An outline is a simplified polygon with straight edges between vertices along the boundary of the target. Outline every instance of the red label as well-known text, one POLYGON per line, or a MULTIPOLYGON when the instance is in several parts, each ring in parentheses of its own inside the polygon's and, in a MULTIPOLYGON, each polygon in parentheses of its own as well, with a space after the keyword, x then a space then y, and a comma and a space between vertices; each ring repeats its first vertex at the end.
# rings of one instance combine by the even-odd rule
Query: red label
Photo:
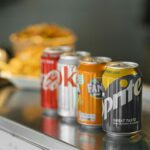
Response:
POLYGON ((54 91, 57 87, 60 81, 60 76, 58 71, 56 70, 52 70, 54 71, 51 71, 47 74, 44 76, 43 85, 43 87, 45 90, 50 89, 52 91, 54 91))
POLYGON ((73 87, 76 87, 76 84, 73 80, 74 75, 78 74, 76 73, 78 72, 72 72, 72 73, 69 77, 68 74, 68 67, 66 65, 64 68, 64 85, 67 86, 68 86, 69 81, 71 83, 73 87))
POLYGON ((64 75, 61 74, 60 83, 61 85, 62 81, 62 77, 63 75, 64 85, 64 86, 68 86, 68 82, 69 83, 74 87, 76 87, 76 83, 73 78, 74 78, 75 75, 76 77, 77 72, 73 71, 70 76, 69 74, 68 76, 68 66, 64 66, 64 75))

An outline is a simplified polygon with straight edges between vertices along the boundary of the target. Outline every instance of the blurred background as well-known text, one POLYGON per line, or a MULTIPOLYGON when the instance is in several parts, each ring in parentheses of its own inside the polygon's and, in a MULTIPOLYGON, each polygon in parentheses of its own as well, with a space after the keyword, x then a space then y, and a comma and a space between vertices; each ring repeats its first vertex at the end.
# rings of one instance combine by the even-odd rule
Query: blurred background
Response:
POLYGON ((10 46, 9 35, 14 32, 18 31, 23 28, 31 24, 46 22, 59 24, 59 25, 68 27, 74 31, 78 38, 77 43, 77 50, 86 50, 92 52, 93 55, 99 55, 112 57, 115 60, 121 60, 134 61, 139 63, 144 76, 144 82, 150 83, 150 17, 150 0, 114 0, 110 1, 104 0, 42 0, 0 0, 0 47, 6 48, 9 52, 10 46))

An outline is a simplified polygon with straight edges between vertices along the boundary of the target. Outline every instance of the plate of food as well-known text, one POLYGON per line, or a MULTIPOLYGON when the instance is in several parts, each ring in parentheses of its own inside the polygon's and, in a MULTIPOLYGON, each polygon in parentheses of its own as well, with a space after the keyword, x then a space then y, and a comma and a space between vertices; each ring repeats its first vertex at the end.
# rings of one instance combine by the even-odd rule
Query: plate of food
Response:
MULTIPOLYGON (((5 79, 6 79, 10 82, 16 87, 20 89, 30 89, 35 90, 40 89, 40 59, 38 59, 35 57, 32 61, 31 56, 25 59, 20 58, 20 55, 19 55, 12 58, 7 62, 3 61, 0 61, 0 78, 5 79)), ((2 51, 0 49, 0 55, 2 51)))
POLYGON ((44 49, 48 47, 52 47, 50 48, 61 46, 67 46, 74 47, 74 45, 76 41, 76 37, 75 35, 70 29, 56 25, 52 24, 43 23, 41 24, 31 25, 18 32, 10 34, 10 41, 12 45, 12 49, 14 53, 14 57, 13 57, 7 61, 0 60, 0 77, 6 79, 7 79, 12 83, 18 88, 25 89, 39 89, 40 87, 40 60, 44 49))
POLYGON ((11 74, 9 74, 5 72, 1 72, 1 76, 0 74, 1 77, 6 79, 10 82, 16 87, 20 89, 24 89, 35 90, 39 90, 40 88, 40 79, 38 78, 29 77, 25 76, 14 76, 11 74))

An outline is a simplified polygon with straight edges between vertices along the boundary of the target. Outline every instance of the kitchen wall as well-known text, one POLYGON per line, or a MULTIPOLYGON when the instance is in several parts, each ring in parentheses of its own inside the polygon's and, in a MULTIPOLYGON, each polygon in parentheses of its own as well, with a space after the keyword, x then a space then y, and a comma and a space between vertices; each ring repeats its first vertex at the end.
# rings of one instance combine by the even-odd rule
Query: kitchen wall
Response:
MULTIPOLYGON (((147 68, 146 63, 144 58, 145 52, 145 43, 148 32, 147 32, 143 22, 145 4, 145 0, 110 0, 112 1, 104 0, 12 0, 0 0, 0 46, 9 46, 8 38, 9 34, 18 30, 24 27, 29 24, 37 23, 42 22, 52 22, 56 23, 72 28, 78 36, 78 41, 77 45, 78 49, 91 51, 95 55, 106 55, 111 57, 116 60, 124 60, 135 61, 139 63, 143 72, 145 76, 145 81, 150 82, 149 76, 150 72, 147 68)), ((149 58, 148 60, 149 64, 150 62, 149 58)))

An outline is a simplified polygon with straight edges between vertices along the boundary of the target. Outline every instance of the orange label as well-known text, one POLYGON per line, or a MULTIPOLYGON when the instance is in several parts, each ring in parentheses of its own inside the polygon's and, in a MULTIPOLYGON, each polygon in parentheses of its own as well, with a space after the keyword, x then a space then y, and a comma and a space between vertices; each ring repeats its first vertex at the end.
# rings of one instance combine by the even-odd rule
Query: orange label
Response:
POLYGON ((78 91, 78 108, 77 119, 79 123, 89 125, 97 126, 102 124, 102 86, 101 82, 102 78, 101 79, 103 70, 97 70, 94 72, 83 71, 79 69, 78 70, 78 91))

